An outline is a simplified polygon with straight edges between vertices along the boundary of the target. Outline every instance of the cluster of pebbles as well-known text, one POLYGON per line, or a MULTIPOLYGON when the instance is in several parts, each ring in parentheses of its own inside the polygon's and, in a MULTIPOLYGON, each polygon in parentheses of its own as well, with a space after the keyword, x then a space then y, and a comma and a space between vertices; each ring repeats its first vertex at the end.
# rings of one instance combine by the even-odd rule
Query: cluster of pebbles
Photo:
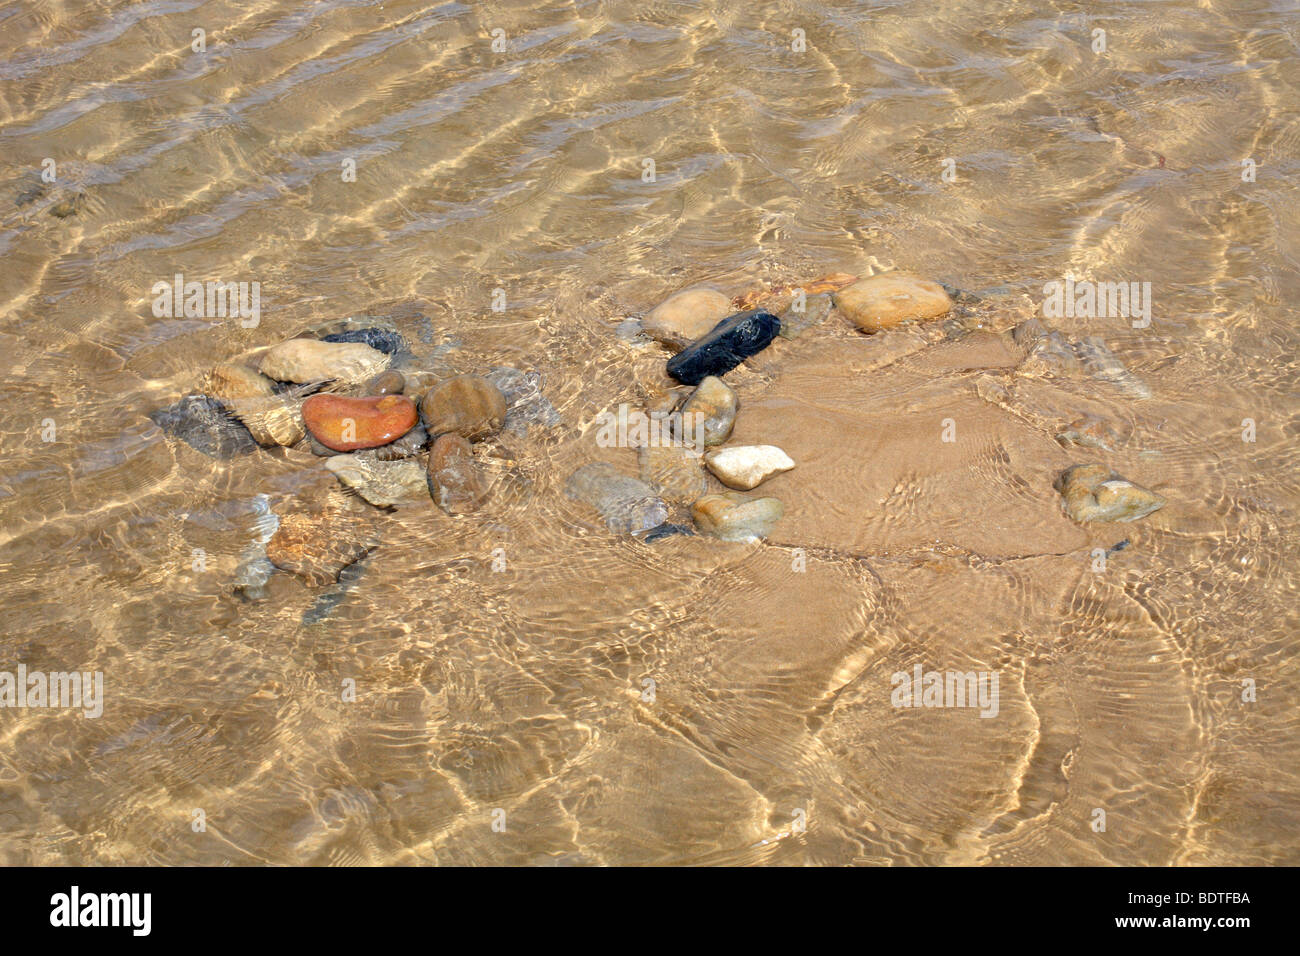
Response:
MULTIPOLYGON (((557 425, 559 413, 541 393, 538 374, 497 366, 482 374, 458 374, 417 361, 402 333, 375 320, 346 319, 215 366, 205 376, 201 393, 189 395, 150 416, 163 430, 209 456, 224 459, 266 448, 287 447, 314 453, 344 487, 380 510, 423 498, 455 516, 479 510, 493 486, 478 447, 502 433, 525 434, 530 425, 557 425)), ((325 505, 295 506, 280 516, 261 508, 260 535, 242 559, 235 586, 243 596, 257 597, 273 569, 291 572, 315 588, 337 583, 343 571, 364 558, 380 542, 373 508, 362 512, 345 507, 347 496, 325 505)))
MULTIPOLYGON (((488 500, 493 484, 483 466, 482 446, 503 431, 524 435, 531 424, 558 425, 560 416, 542 393, 538 374, 499 366, 480 374, 460 374, 415 359, 403 334, 383 320, 346 319, 217 365, 206 374, 202 390, 150 415, 163 430, 213 457, 228 458, 271 446, 310 450, 343 485, 378 510, 426 497, 451 516, 474 513, 488 500)), ((797 338, 836 316, 869 335, 940 319, 952 312, 957 291, 917 276, 891 271, 863 278, 836 273, 801 284, 771 287, 731 299, 714 288, 696 287, 677 292, 642 317, 640 330, 670 351, 665 372, 680 385, 646 407, 645 416, 662 421, 671 440, 636 443, 638 478, 601 461, 585 464, 564 485, 565 495, 594 509, 613 533, 641 535, 649 542, 668 535, 699 533, 735 543, 765 539, 785 513, 780 499, 747 494, 797 464, 776 445, 728 445, 739 409, 739 398, 723 377, 778 338, 797 338), (728 490, 715 493, 710 474, 728 490)), ((333 584, 377 545, 376 512, 319 507, 259 518, 260 536, 241 565, 239 587, 254 595, 275 568, 293 573, 314 587, 333 584)), ((1137 520, 1164 506, 1164 498, 1125 479, 1103 464, 1083 462, 1066 469, 1055 481, 1066 514, 1076 522, 1137 520)), ((1097 338, 1073 342, 1033 320, 1017 325, 1012 336, 1027 355, 1025 365, 1049 371, 1082 368, 1136 398, 1150 393, 1097 338)), ((1083 416, 1055 436, 1063 446, 1111 451, 1123 437, 1106 421, 1083 416)), ((977 386, 982 398, 1000 404, 1012 402, 1003 385, 990 378, 977 386)))
MULTIPOLYGON (((736 394, 721 377, 769 346, 778 337, 795 338, 836 315, 868 336, 949 316, 962 293, 909 273, 889 271, 865 277, 836 273, 799 285, 782 285, 731 298, 713 287, 688 288, 672 295, 641 318, 640 331, 674 353, 665 365, 669 377, 695 389, 683 400, 676 394, 644 411, 649 417, 702 416, 705 451, 701 455, 688 441, 638 447, 639 481, 602 462, 583 466, 568 480, 567 494, 598 509, 612 532, 646 535, 648 541, 666 534, 699 532, 730 541, 763 539, 785 512, 779 499, 744 495, 773 476, 793 469, 796 463, 779 447, 768 445, 721 447, 729 438, 739 406, 736 394), (691 525, 665 523, 674 505, 689 506, 691 525), (705 468, 731 491, 709 494, 705 468)), ((1098 337, 1074 342, 1032 320, 1016 326, 1012 339, 1027 355, 1023 368, 1032 373, 1086 372, 1133 398, 1150 397, 1150 390, 1124 367, 1098 337)), ((1128 481, 1104 465, 1083 463, 1064 470, 1055 483, 1067 515, 1076 521, 1134 521, 1164 505, 1163 497, 1128 481)), ((1085 415, 1057 434, 1059 444, 1113 451, 1122 437, 1110 423, 1085 415)), ((996 383, 986 384, 984 398, 1001 403, 996 383)))

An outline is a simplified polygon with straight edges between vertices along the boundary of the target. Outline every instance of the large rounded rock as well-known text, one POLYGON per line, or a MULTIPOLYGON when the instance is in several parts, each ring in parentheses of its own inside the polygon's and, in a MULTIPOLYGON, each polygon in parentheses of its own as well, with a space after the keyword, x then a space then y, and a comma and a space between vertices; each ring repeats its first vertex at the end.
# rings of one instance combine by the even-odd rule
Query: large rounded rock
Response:
POLYGON ((696 502, 692 509, 692 515, 696 528, 701 532, 726 541, 750 541, 765 538, 785 512, 779 499, 769 497, 753 499, 733 492, 704 496, 696 502))
POLYGON ((278 381, 304 383, 334 380, 355 384, 363 382, 386 368, 389 362, 389 356, 363 343, 337 343, 308 338, 300 338, 281 343, 268 350, 262 357, 259 367, 262 373, 278 381))
POLYGON ((833 294, 834 305, 862 331, 872 333, 893 328, 908 320, 927 320, 937 318, 949 312, 953 304, 945 289, 937 283, 904 273, 891 272, 861 280, 833 294))
POLYGON ((709 469, 724 485, 739 490, 750 490, 774 475, 793 469, 796 463, 780 448, 772 445, 757 445, 753 446, 733 446, 712 451, 705 456, 705 463, 709 469))
POLYGON ((449 514, 455 515, 470 513, 477 510, 486 498, 489 488, 488 482, 473 454, 472 445, 463 437, 452 432, 441 436, 436 440, 430 452, 427 469, 427 482, 430 494, 437 505, 449 514))
POLYGON ((668 346, 680 349, 705 336, 722 320, 733 313, 731 302, 723 293, 709 287, 699 287, 676 292, 653 309, 642 320, 642 329, 650 337, 668 346))
POLYGON ((418 423, 418 414, 414 404, 403 396, 389 395, 380 397, 354 398, 320 393, 304 401, 302 413, 307 428, 315 440, 331 450, 346 452, 386 445, 402 437, 418 423))
POLYGON ((429 433, 436 437, 449 433, 455 433, 472 442, 490 437, 501 429, 507 413, 507 402, 501 390, 491 382, 479 376, 460 375, 438 384, 425 395, 420 409, 429 433))

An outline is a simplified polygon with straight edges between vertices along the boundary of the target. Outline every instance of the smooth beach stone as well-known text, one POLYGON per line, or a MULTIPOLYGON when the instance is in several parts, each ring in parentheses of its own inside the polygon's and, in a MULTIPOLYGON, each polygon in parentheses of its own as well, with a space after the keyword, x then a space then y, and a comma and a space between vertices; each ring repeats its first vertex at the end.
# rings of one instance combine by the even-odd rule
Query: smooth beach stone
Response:
POLYGON ((778 499, 769 497, 753 499, 733 492, 704 496, 695 503, 692 509, 692 515, 696 528, 701 532, 728 542, 750 541, 766 537, 784 513, 783 505, 778 499))
POLYGON ((806 295, 802 311, 796 310, 793 305, 781 313, 780 318, 781 322, 780 335, 793 340, 803 332, 825 320, 833 308, 833 302, 829 294, 806 295))
POLYGON ((424 497, 427 488, 425 468, 418 462, 413 460, 379 461, 352 454, 340 454, 325 461, 325 467, 337 476, 344 485, 353 489, 368 502, 379 507, 392 506, 404 500, 424 497))
POLYGON ((449 433, 441 436, 435 441, 429 456, 427 468, 427 488, 435 503, 449 514, 456 515, 470 513, 477 510, 486 498, 489 489, 487 479, 474 455, 470 442, 460 435, 449 433))
POLYGON ((293 513, 281 517, 278 527, 267 543, 267 557, 276 567, 300 576, 311 586, 323 586, 337 582, 341 571, 371 551, 378 543, 372 529, 356 515, 332 511, 317 514, 293 513))
POLYGON ((419 422, 415 404, 403 396, 389 395, 380 397, 354 398, 330 394, 318 394, 310 397, 303 404, 302 415, 307 428, 316 441, 334 451, 352 451, 388 444, 408 433, 419 422))
POLYGON ((795 467, 795 462, 780 448, 770 445, 754 445, 750 446, 734 446, 714 450, 705 455, 704 461, 708 468, 724 485, 739 490, 750 490, 774 475, 791 470, 795 467))
POLYGON ((623 475, 608 463, 598 462, 583 466, 573 473, 566 483, 565 494, 570 498, 590 505, 600 513, 610 531, 619 534, 636 534, 653 528, 665 522, 668 516, 667 505, 646 482, 623 475))
POLYGON ((680 409, 681 423, 677 436, 683 443, 695 444, 698 429, 703 429, 703 445, 708 446, 721 444, 730 436, 738 413, 739 402, 735 392, 721 379, 715 376, 708 376, 700 382, 697 388, 682 404, 680 409))
POLYGON ((259 368, 262 373, 278 381, 304 383, 334 380, 357 384, 385 370, 390 358, 384 353, 361 343, 328 342, 310 338, 298 338, 281 343, 271 348, 262 356, 259 368))
POLYGON ((272 379, 249 367, 232 363, 224 363, 216 366, 208 372, 204 385, 204 393, 222 401, 250 398, 268 397, 274 394, 275 383, 272 379))
POLYGON ((404 337, 393 329, 380 327, 369 327, 354 329, 321 336, 320 341, 331 343, 359 343, 389 355, 409 351, 409 345, 404 337))
POLYGON ((669 503, 687 505, 694 502, 708 491, 709 483, 703 468, 701 454, 690 447, 675 445, 646 445, 637 449, 639 477, 669 503))
POLYGON ((501 389, 483 377, 471 375, 459 375, 438 384, 425 395, 420 408, 426 427, 435 438, 447 433, 455 433, 472 442, 482 440, 495 434, 502 428, 507 412, 507 403, 501 389))
POLYGON ((245 426, 232 416, 222 403, 207 395, 188 395, 171 405, 150 413, 148 417, 168 435, 184 442, 205 455, 222 460, 256 451, 259 446, 245 426))
POLYGON ((780 320, 772 314, 759 309, 733 315, 719 323, 712 331, 683 350, 667 363, 667 372, 683 384, 696 385, 709 376, 720 376, 734 368, 747 358, 765 349, 779 333, 780 320))
POLYGON ((733 313, 730 299, 718 290, 707 287, 698 287, 675 292, 642 318, 642 330, 650 337, 670 347, 680 349, 705 336, 723 319, 733 313))
POLYGON ((405 387, 405 377, 397 370, 389 369, 370 379, 366 384, 364 388, 367 396, 381 396, 401 393, 405 387))
POLYGON ((1060 475, 1053 485, 1065 500, 1065 512, 1076 522, 1101 521, 1129 522, 1140 519, 1163 507, 1166 501, 1161 495, 1139 486, 1123 478, 1103 464, 1074 465, 1060 475))
POLYGON ((908 320, 927 320, 937 318, 948 313, 954 304, 942 286, 935 282, 904 273, 890 272, 861 280, 833 294, 834 305, 862 331, 872 333, 892 328, 908 320))

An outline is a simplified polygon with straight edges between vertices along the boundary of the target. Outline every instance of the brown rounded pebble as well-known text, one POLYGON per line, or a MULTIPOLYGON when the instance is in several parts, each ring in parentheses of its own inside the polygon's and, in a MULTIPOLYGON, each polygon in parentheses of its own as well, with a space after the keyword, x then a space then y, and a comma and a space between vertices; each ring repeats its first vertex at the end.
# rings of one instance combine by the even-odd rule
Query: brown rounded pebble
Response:
POLYGON ((430 453, 427 468, 430 493, 436 504, 449 514, 465 514, 477 510, 487 496, 488 486, 469 442, 460 435, 449 433, 441 436, 436 440, 430 453))
POLYGON ((436 437, 449 433, 455 433, 470 441, 477 441, 490 437, 501 429, 507 410, 507 403, 501 390, 484 378, 472 375, 460 375, 444 381, 430 390, 421 403, 421 412, 430 434, 436 437))
POLYGON ((369 396, 380 396, 394 394, 399 394, 405 389, 405 379, 401 372, 391 369, 372 378, 365 386, 365 394, 369 396))

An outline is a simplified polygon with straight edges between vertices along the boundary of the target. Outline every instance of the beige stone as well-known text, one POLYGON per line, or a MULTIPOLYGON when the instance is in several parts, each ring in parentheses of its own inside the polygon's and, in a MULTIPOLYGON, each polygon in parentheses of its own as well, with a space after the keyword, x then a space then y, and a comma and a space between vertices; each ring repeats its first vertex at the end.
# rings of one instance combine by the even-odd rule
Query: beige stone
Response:
POLYGON ((360 383, 384 370, 390 361, 388 355, 361 343, 339 343, 300 338, 284 342, 270 349, 262 358, 259 366, 262 373, 278 381, 303 383, 333 380, 356 384, 360 383))
POLYGON ((908 320, 927 320, 937 318, 947 313, 952 307, 952 302, 945 290, 937 283, 904 273, 891 272, 861 280, 835 293, 833 297, 835 306, 863 331, 873 333, 895 327, 908 320))
POLYGON ((705 457, 705 463, 709 469, 724 485, 739 490, 751 490, 772 476, 791 470, 795 467, 795 462, 780 448, 770 445, 752 445, 727 447, 709 452, 705 457))
POLYGON ((649 312, 642 320, 642 327, 646 334, 666 345, 680 349, 703 337, 722 320, 734 313, 730 299, 719 291, 706 286, 678 291, 649 312))

